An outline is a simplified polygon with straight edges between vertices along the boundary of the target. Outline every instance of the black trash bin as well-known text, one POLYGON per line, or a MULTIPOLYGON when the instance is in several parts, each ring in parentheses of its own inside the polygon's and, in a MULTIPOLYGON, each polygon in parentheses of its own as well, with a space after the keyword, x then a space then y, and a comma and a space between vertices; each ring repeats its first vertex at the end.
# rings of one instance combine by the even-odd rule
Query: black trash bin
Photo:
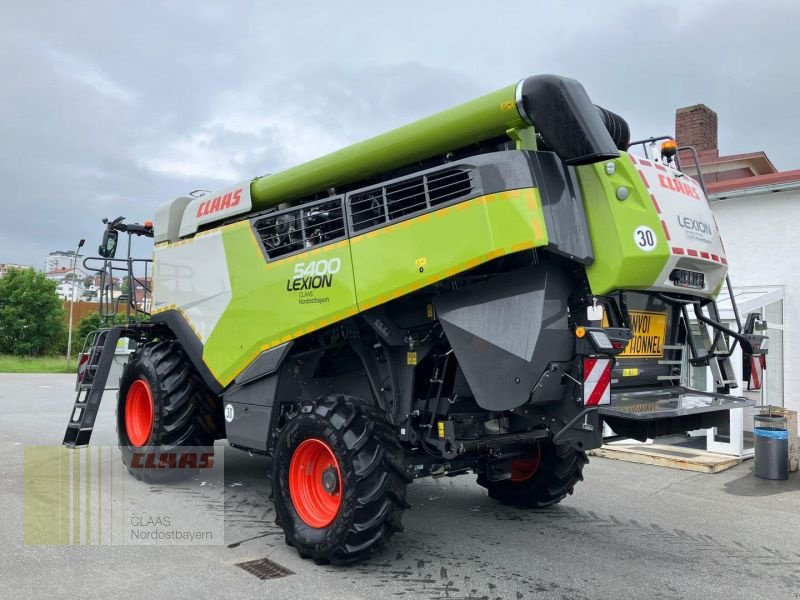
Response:
POLYGON ((755 416, 753 433, 754 437, 755 468, 754 473, 756 477, 773 480, 788 480, 788 441, 787 418, 782 416, 765 414, 755 416))

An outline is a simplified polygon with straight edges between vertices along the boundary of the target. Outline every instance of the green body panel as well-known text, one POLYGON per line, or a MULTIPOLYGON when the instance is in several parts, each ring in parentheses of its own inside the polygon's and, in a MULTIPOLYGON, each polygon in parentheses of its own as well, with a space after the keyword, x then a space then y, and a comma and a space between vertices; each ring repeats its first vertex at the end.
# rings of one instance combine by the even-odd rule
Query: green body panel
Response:
POLYGON ((547 244, 546 226, 537 189, 507 191, 475 198, 345 240, 268 262, 248 221, 222 228, 232 298, 203 347, 203 360, 221 385, 227 385, 262 351, 324 327, 391 299, 481 264, 499 256, 547 244), (332 265, 338 266, 327 285, 314 289, 297 289, 303 284, 294 284, 295 271, 306 272, 312 263, 332 265))
POLYGON ((608 175, 605 170, 605 162, 576 168, 595 255, 595 262, 586 268, 587 275, 592 293, 600 295, 621 289, 644 290, 652 286, 670 257, 669 245, 649 193, 627 154, 623 153, 614 162, 616 166, 615 173, 608 175), (644 254, 635 244, 634 230, 641 225, 651 227, 657 239, 656 249, 644 254), (621 187, 628 188, 629 196, 623 201, 617 200, 617 190, 621 187))
POLYGON ((547 245, 547 236, 538 191, 533 188, 496 193, 448 207, 353 238, 351 244, 359 309, 364 310, 478 265, 499 256, 522 250, 547 245))
POLYGON ((276 174, 256 179, 250 184, 253 210, 265 209, 280 203, 293 201, 330 188, 356 181, 459 148, 505 134, 507 130, 526 127, 517 109, 515 100, 516 84, 460 105, 276 174))
POLYGON ((232 294, 231 300, 204 346, 203 359, 217 380, 225 386, 262 351, 356 313, 356 301, 349 245, 347 240, 271 262, 266 262, 261 247, 247 220, 223 229, 223 238, 232 294), (287 292, 287 287, 293 280, 296 266, 302 263, 305 267, 310 261, 339 259, 340 267, 327 288, 287 292))

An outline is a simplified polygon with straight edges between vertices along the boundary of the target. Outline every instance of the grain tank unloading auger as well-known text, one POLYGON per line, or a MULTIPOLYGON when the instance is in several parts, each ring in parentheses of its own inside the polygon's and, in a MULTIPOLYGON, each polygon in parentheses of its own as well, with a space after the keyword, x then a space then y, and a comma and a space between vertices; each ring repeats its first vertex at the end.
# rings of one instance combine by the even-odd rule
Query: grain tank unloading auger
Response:
MULTIPOLYGON (((473 472, 494 499, 523 506, 542 507, 561 501, 581 478, 587 450, 600 446, 604 421, 620 434, 642 438, 716 425, 748 400, 727 394, 733 383, 720 331, 740 343, 747 357, 764 354, 764 337, 722 326, 713 301, 727 277, 727 259, 703 189, 667 162, 627 155, 628 127, 622 118, 592 104, 579 82, 555 76, 535 76, 478 99, 277 174, 248 181, 202 197, 181 197, 158 208, 154 225, 153 294, 150 318, 102 330, 90 345, 80 391, 64 441, 68 446, 88 443, 116 341, 121 335, 139 342, 119 382, 117 421, 122 460, 137 477, 149 475, 134 458, 145 451, 168 455, 185 446, 208 446, 223 437, 234 447, 272 456, 275 509, 288 543, 315 560, 347 562, 366 556, 400 529, 407 485, 413 478, 473 472), (685 362, 720 368, 715 392, 695 391, 683 385, 685 362), (689 307, 714 336, 705 342, 694 334, 689 307)), ((104 240, 105 265, 114 257, 104 240)))

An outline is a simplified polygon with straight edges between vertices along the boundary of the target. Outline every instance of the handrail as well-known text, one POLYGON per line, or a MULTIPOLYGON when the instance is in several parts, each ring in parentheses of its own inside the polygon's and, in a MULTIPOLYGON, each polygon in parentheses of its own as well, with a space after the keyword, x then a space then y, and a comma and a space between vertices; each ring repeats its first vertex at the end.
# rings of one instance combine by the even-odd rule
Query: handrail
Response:
POLYGON ((113 320, 120 312, 120 306, 124 297, 125 305, 125 314, 127 322, 136 322, 144 320, 150 316, 150 305, 152 290, 148 283, 152 259, 138 259, 129 257, 122 258, 87 257, 83 262, 85 269, 100 276, 99 291, 99 315, 106 320, 113 320), (115 296, 116 289, 114 279, 128 280, 128 293, 115 296), (144 267, 144 275, 137 275, 134 271, 141 271, 137 267, 144 267), (142 298, 139 302, 136 295, 142 291, 142 298))

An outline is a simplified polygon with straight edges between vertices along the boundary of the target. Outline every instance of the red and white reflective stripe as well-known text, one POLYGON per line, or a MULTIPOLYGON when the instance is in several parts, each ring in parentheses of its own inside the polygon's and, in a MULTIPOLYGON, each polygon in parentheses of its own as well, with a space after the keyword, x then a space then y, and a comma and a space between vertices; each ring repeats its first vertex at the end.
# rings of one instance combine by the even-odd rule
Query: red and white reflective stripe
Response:
POLYGON ((748 383, 748 390, 759 390, 762 388, 763 378, 764 356, 750 356, 750 379, 748 383))
MULTIPOLYGON (((673 246, 671 249, 672 254, 677 255, 686 255, 697 258, 701 258, 705 260, 717 262, 727 266, 727 259, 723 256, 703 251, 699 251, 695 249, 678 247, 673 246)), ((664 227, 668 240, 670 239, 669 233, 666 229, 666 225, 662 219, 662 226, 664 227)))
POLYGON ((583 361, 584 370, 583 381, 583 393, 584 405, 591 406, 610 404, 610 395, 611 373, 612 359, 586 358, 583 361))
POLYGON ((88 365, 89 353, 82 353, 79 358, 77 373, 78 379, 80 382, 84 377, 88 365))

